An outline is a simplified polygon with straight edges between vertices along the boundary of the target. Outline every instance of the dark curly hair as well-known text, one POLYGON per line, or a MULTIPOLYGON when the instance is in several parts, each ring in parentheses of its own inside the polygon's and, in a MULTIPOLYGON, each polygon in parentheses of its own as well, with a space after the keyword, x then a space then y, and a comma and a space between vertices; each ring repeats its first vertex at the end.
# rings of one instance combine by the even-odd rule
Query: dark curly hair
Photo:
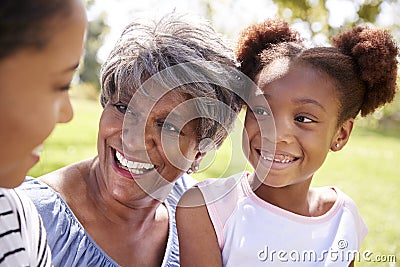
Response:
POLYGON ((326 73, 333 79, 340 105, 338 123, 339 124, 350 118, 354 118, 360 113, 365 116, 371 113, 381 106, 392 101, 395 95, 396 90, 397 62, 398 48, 392 36, 385 30, 373 29, 366 26, 357 26, 339 34, 332 39, 334 47, 319 47, 307 48, 303 43, 298 32, 290 28, 289 24, 279 19, 269 19, 262 23, 254 24, 250 26, 241 33, 236 51, 238 59, 241 64, 241 70, 253 80, 261 70, 276 59, 284 57, 289 58, 293 63, 306 64, 316 70, 326 73))

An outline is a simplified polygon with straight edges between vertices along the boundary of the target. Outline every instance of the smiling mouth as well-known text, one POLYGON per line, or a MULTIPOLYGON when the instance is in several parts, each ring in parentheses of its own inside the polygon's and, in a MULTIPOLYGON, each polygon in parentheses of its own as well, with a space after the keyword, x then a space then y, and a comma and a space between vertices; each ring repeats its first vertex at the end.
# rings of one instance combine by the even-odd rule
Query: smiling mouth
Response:
POLYGON ((119 167, 132 173, 132 174, 136 174, 138 175, 143 174, 150 171, 154 169, 155 167, 153 164, 149 163, 131 161, 126 159, 122 154, 117 151, 115 151, 115 160, 118 166, 119 167))
POLYGON ((259 151, 261 158, 267 161, 278 163, 286 164, 291 163, 300 158, 296 157, 286 154, 274 154, 263 151, 259 151))

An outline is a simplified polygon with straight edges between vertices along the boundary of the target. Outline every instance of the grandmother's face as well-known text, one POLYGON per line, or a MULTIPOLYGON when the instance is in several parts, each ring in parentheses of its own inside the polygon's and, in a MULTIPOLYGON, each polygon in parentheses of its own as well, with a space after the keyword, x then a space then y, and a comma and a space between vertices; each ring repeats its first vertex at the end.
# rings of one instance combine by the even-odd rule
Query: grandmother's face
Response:
POLYGON ((187 171, 193 162, 201 158, 198 148, 196 130, 198 120, 194 119, 194 107, 183 95, 171 91, 161 97, 158 101, 140 92, 135 93, 133 98, 115 95, 109 101, 106 105, 100 120, 98 143, 99 163, 105 190, 121 201, 144 198, 151 194, 153 198, 162 199, 171 190, 171 183, 187 171))

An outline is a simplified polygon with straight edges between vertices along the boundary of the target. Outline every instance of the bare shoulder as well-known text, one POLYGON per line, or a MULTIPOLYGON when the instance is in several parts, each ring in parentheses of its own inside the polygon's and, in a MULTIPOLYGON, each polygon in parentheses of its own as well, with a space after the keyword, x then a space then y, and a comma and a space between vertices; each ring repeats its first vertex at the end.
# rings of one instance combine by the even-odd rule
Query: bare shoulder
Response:
POLYGON ((54 171, 37 178, 41 181, 45 183, 49 186, 54 190, 60 193, 66 192, 69 188, 73 188, 75 192, 78 186, 83 182, 83 176, 85 176, 85 173, 88 173, 92 159, 86 160, 73 164, 67 166, 54 171))
POLYGON ((180 252, 181 266, 207 266, 214 267, 222 265, 221 254, 216 234, 207 210, 203 196, 199 188, 193 187, 186 192, 179 201, 176 213, 176 221, 178 233, 180 252), (199 240, 201 242, 192 242, 195 240, 199 240))
POLYGON ((310 194, 312 197, 313 203, 310 205, 312 209, 311 213, 315 216, 320 216, 328 212, 334 205, 338 197, 338 195, 336 191, 331 187, 320 187, 318 188, 314 188, 310 189, 310 194))
POLYGON ((198 206, 206 204, 205 203, 203 196, 200 189, 196 186, 194 186, 186 191, 182 196, 178 204, 178 207, 193 207, 198 206))
POLYGON ((338 198, 338 193, 331 187, 330 187, 326 186, 328 187, 323 187, 319 188, 319 195, 322 202, 329 206, 333 206, 336 201, 338 198))
POLYGON ((208 225, 212 228, 212 224, 210 219, 208 213, 202 193, 198 187, 193 187, 186 191, 179 201, 176 211, 176 215, 177 227, 184 231, 191 231, 191 228, 194 224, 203 227, 208 225))

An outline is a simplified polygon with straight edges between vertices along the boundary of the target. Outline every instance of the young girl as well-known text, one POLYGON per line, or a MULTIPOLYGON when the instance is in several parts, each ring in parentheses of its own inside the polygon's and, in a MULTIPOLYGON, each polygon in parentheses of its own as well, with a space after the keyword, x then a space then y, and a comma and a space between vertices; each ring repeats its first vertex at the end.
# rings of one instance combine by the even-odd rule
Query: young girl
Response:
POLYGON ((39 160, 39 153, 44 141, 57 123, 66 122, 72 118, 72 110, 68 94, 69 84, 81 57, 87 21, 83 1, 79 0, 13 0, 0 2, 0 11, 0 141, 2 152, 0 156, 0 266, 52 266, 51 255, 47 245, 45 229, 39 216, 32 202, 20 192, 13 189, 22 183, 28 170, 39 160))
POLYGON ((298 33, 289 28, 288 24, 279 20, 267 20, 266 22, 250 26, 241 35, 237 53, 243 72, 255 82, 257 89, 251 92, 248 100, 243 141, 243 150, 256 172, 238 174, 226 179, 208 180, 200 183, 182 197, 176 216, 180 246, 181 266, 352 266, 367 230, 354 202, 336 187, 310 188, 312 177, 321 166, 330 150, 335 152, 341 150, 348 140, 352 130, 355 117, 360 113, 364 117, 394 98, 397 69, 397 47, 389 33, 364 27, 356 27, 333 38, 334 47, 324 47, 306 48, 301 42, 298 33))

